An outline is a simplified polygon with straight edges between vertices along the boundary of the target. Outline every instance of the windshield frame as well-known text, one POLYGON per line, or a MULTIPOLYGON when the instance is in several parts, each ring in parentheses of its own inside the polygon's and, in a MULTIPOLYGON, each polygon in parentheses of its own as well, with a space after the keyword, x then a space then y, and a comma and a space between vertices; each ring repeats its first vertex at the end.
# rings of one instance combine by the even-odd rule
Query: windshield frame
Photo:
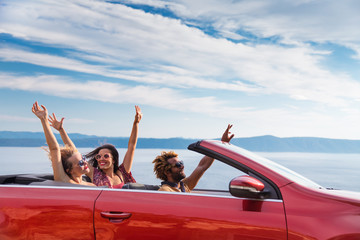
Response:
POLYGON ((254 160, 258 163, 266 167, 290 180, 291 182, 295 182, 302 185, 303 186, 311 187, 320 189, 323 188, 323 187, 315 182, 296 172, 286 167, 266 158, 254 153, 241 148, 231 144, 231 148, 235 147, 241 150, 241 155, 242 155, 250 159, 254 160))
MULTIPOLYGON (((227 158, 231 158, 237 162, 244 166, 251 172, 256 175, 262 174, 256 171, 256 170, 242 162, 240 158, 234 158, 231 153, 233 153, 238 156, 247 159, 255 164, 259 165, 281 176, 286 179, 291 183, 293 182, 306 187, 318 189, 324 189, 324 187, 294 171, 275 162, 252 152, 230 143, 226 143, 216 140, 204 140, 198 143, 206 149, 217 152, 218 154, 227 158), (206 146, 206 142, 210 144, 225 150, 225 151, 218 149, 219 150, 212 149, 208 146, 206 146)), ((216 159, 225 163, 219 156, 214 156, 216 159)), ((203 152, 203 154, 207 154, 203 152)))

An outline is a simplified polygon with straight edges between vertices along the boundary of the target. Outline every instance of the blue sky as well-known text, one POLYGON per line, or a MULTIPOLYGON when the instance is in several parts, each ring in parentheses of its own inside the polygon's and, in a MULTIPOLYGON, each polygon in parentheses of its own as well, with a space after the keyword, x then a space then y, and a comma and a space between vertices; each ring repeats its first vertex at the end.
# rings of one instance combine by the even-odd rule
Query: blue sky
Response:
POLYGON ((360 2, 355 0, 334 1, 302 0, 253 0, 249 1, 211 0, 164 1, 152 0, 117 1, 71 0, 0 0, 0 130, 15 131, 42 131, 39 122, 30 110, 33 103, 36 99, 59 117, 65 117, 65 127, 70 132, 104 136, 129 136, 135 112, 134 105, 139 105, 144 115, 141 123, 140 137, 165 138, 169 137, 208 138, 219 137, 228 123, 234 124, 233 131, 237 137, 268 135, 282 137, 309 136, 348 139, 360 139, 360 14, 360 2))

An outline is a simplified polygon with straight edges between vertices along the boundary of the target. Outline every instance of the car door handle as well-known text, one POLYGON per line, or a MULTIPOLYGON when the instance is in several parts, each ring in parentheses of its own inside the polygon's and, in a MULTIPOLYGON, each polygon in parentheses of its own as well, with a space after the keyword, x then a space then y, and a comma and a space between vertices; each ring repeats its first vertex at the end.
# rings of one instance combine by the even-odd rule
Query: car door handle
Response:
POLYGON ((130 218, 132 215, 131 213, 119 212, 101 212, 101 216, 104 218, 107 218, 112 222, 116 223, 121 222, 126 219, 130 218))

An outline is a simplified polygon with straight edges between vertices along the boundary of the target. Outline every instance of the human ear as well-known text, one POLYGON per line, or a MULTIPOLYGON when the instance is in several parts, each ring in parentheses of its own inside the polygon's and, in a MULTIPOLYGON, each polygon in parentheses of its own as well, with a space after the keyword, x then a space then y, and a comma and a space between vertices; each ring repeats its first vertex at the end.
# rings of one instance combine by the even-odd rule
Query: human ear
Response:
POLYGON ((167 176, 171 175, 171 169, 169 169, 165 171, 165 175, 167 176))

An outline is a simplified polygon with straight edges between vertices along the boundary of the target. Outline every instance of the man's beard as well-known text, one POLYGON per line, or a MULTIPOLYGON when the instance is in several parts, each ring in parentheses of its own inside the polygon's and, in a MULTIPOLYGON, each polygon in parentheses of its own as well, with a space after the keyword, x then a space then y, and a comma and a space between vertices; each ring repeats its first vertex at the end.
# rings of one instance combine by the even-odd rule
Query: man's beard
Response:
POLYGON ((185 174, 181 172, 176 172, 178 173, 172 173, 172 178, 177 182, 179 182, 187 176, 185 174))

